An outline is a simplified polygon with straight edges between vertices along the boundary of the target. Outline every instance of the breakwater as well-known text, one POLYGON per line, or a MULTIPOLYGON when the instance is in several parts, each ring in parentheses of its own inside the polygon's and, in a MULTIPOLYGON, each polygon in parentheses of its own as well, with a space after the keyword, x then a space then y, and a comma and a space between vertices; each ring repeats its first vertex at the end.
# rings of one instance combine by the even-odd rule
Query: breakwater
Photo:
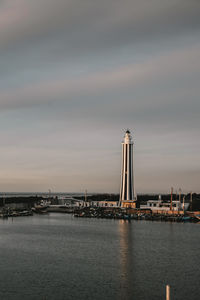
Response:
POLYGON ((151 221, 178 222, 200 222, 200 220, 199 216, 191 213, 187 214, 170 213, 154 213, 151 211, 146 211, 148 210, 143 211, 139 209, 132 209, 110 208, 103 208, 85 207, 83 208, 79 208, 74 210, 74 217, 89 218, 115 219, 132 220, 147 220, 151 221))
POLYGON ((32 216, 33 214, 32 210, 18 210, 18 211, 16 210, 4 209, 0 211, 0 218, 5 218, 3 219, 10 217, 28 216, 32 216))
POLYGON ((165 212, 157 211, 152 211, 149 209, 126 209, 118 207, 74 207, 60 206, 58 205, 42 206, 39 205, 26 210, 24 209, 19 209, 15 210, 10 208, 5 208, 5 207, 0 210, 0 218, 16 217, 21 216, 31 216, 34 214, 44 214, 54 213, 73 214, 74 217, 81 218, 89 218, 110 219, 135 220, 159 221, 168 222, 192 222, 196 223, 200 222, 200 212, 195 212, 185 211, 187 212, 179 211, 169 211, 165 212))

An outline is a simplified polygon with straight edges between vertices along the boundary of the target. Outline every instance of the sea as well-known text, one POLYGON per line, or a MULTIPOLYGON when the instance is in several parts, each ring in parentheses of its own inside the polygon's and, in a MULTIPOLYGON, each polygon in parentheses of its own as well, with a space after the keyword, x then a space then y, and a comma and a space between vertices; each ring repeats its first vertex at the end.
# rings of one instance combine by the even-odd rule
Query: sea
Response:
POLYGON ((20 217, 5 219, 0 219, 0 300, 16 299, 29 300, 33 299, 50 300, 74 299, 87 300, 105 299, 134 300, 146 300, 165 299, 166 284, 170 284, 171 299, 188 300, 200 300, 200 224, 188 223, 177 223, 150 221, 131 221, 84 218, 76 218, 69 214, 51 213, 47 215, 35 215, 27 217, 20 217))

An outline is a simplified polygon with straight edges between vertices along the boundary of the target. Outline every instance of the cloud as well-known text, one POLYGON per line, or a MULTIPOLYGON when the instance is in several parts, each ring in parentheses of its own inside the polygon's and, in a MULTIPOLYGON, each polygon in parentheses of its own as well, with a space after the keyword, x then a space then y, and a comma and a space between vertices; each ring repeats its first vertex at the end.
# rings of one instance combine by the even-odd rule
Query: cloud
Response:
POLYGON ((162 189, 171 184, 171 177, 175 182, 175 175, 188 186, 199 187, 194 179, 199 169, 198 155, 199 113, 200 106, 199 96, 200 45, 198 41, 200 25, 199 13, 200 5, 199 1, 189 0, 104 0, 100 1, 88 0, 12 0, 0 2, 0 115, 0 129, 2 157, 1 179, 6 190, 11 184, 13 189, 44 190, 55 184, 62 190, 66 190, 66 181, 68 190, 77 190, 81 185, 88 186, 90 190, 102 190, 118 191, 120 160, 120 143, 123 133, 122 128, 130 127, 135 130, 137 166, 137 185, 141 191, 145 189, 158 190, 157 182, 162 189), (151 183, 147 178, 153 174, 151 183), (191 180, 186 180, 191 174, 191 180))
MULTIPOLYGON (((186 75, 186 78, 199 75, 200 63, 200 45, 195 46, 156 57, 140 63, 135 63, 131 65, 122 65, 115 69, 107 69, 102 71, 86 74, 88 75, 83 74, 75 77, 65 79, 61 77, 50 81, 37 82, 34 84, 28 84, 19 88, 10 89, 0 92, 0 105, 1 109, 11 109, 21 107, 28 107, 32 105, 39 105, 53 101, 60 102, 67 101, 71 101, 75 98, 80 97, 103 94, 107 91, 112 91, 117 94, 120 90, 130 89, 141 89, 145 84, 147 88, 151 85, 156 86, 162 81, 166 83, 173 80, 177 81, 186 75)), ((151 99, 150 106, 159 104, 159 100, 155 99, 151 99)), ((148 107, 148 102, 146 101, 143 103, 148 107)), ((109 104, 109 100, 107 98, 107 104, 109 104)), ((163 98, 167 98, 166 97, 163 93, 163 98)), ((138 106, 142 105, 141 101, 138 106)), ((172 99, 173 103, 176 100, 172 99)))
POLYGON ((70 1, 60 0, 55 1, 51 0, 13 0, 11 1, 2 1, 0 8, 0 38, 1 40, 0 51, 20 55, 21 51, 25 52, 30 51, 32 47, 41 52, 45 47, 46 57, 50 59, 54 58, 55 50, 63 58, 67 51, 68 57, 99 53, 128 44, 132 44, 142 41, 150 41, 156 38, 163 39, 168 36, 179 35, 183 32, 189 31, 199 30, 200 24, 199 17, 200 3, 195 0, 170 0, 166 1, 154 0, 149 1, 141 0, 127 0, 123 1, 119 0, 109 0, 95 1, 87 0, 83 1, 79 0, 70 1), (43 45, 48 44, 47 48, 43 45))

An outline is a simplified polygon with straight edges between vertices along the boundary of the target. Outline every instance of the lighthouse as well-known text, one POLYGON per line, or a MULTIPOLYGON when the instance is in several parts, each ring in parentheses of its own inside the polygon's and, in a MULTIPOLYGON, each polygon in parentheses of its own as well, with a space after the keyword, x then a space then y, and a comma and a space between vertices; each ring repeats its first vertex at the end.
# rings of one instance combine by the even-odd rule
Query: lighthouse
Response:
POLYGON ((120 207, 129 208, 135 208, 136 206, 136 201, 134 187, 134 182, 133 161, 133 143, 131 134, 129 130, 127 129, 125 133, 124 140, 122 143, 122 153, 121 174, 121 179, 120 194, 119 205, 120 207))

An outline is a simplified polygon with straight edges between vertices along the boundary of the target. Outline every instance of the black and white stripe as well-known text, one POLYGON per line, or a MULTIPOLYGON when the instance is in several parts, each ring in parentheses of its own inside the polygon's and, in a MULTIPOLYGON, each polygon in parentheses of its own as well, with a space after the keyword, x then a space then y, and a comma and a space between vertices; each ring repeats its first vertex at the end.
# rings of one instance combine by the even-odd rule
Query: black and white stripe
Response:
POLYGON ((122 143, 122 155, 121 178, 120 197, 120 206, 122 203, 122 201, 133 200, 134 200, 134 186, 133 167, 133 142, 131 141, 127 143, 126 142, 122 143))

